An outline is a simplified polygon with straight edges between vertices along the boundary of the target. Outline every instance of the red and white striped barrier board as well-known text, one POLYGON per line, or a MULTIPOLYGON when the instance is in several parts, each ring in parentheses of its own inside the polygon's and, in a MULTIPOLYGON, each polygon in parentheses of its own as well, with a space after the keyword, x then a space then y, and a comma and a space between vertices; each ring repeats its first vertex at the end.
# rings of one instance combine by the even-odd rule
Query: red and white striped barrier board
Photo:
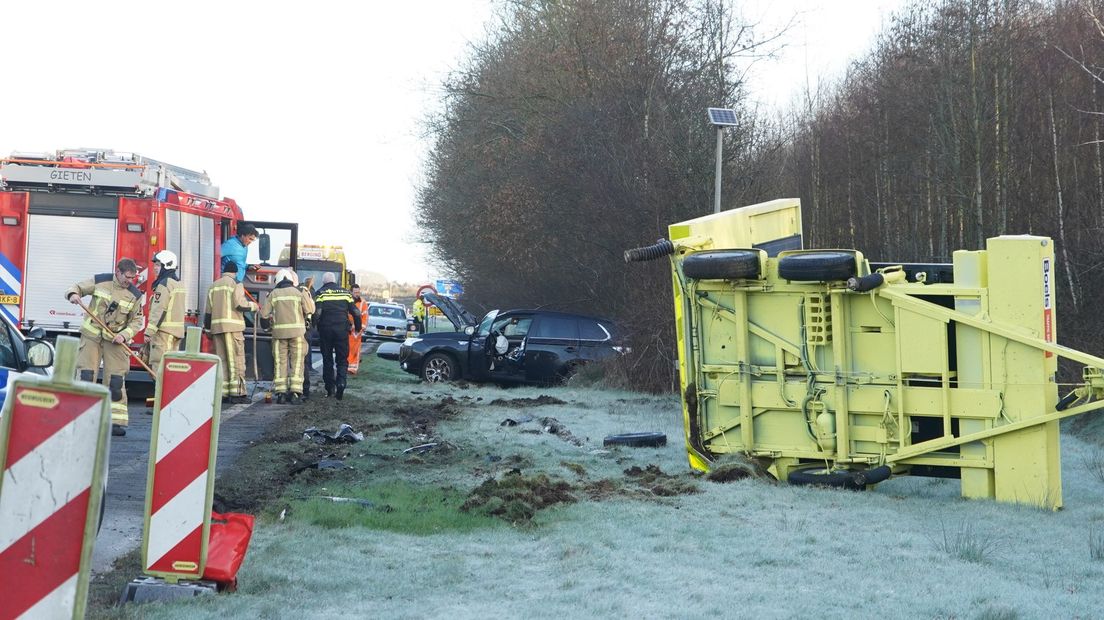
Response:
MULTIPOLYGON (((101 386, 72 382, 73 366, 54 381, 25 377, 13 380, 0 421, 0 463, 4 467, 0 483, 0 619, 83 617, 87 596, 90 556, 97 531, 106 465, 110 414, 109 392, 101 386)), ((59 341, 60 354, 70 354, 75 365, 76 341, 63 347, 59 341)))
POLYGON ((142 551, 144 572, 148 575, 162 577, 170 581, 201 578, 205 566, 210 526, 221 395, 219 358, 209 354, 186 352, 166 354, 161 368, 155 398, 145 510, 145 523, 142 551))

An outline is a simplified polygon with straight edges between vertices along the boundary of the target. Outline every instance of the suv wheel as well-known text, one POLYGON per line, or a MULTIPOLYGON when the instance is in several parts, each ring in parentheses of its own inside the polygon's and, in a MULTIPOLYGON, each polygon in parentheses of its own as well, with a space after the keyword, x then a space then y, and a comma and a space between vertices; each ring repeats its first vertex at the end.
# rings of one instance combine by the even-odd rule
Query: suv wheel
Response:
POLYGON ((434 353, 427 357, 422 366, 421 375, 424 380, 431 383, 452 381, 457 378, 458 372, 457 364, 448 355, 440 353, 434 353))

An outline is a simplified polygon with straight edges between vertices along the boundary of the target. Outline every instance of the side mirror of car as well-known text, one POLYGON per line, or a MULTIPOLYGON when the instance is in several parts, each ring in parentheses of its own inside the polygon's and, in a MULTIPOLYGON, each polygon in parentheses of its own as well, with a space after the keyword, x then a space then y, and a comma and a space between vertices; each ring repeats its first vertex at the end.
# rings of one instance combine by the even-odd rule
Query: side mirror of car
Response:
POLYGON ((27 349, 28 368, 48 368, 54 365, 54 349, 52 345, 44 341, 39 340, 29 342, 27 349))
POLYGON ((258 236, 258 251, 261 262, 267 263, 271 257, 271 236, 267 233, 263 233, 258 236))
POLYGON ((464 328, 464 333, 469 336, 473 335, 475 332, 475 328, 472 326, 468 326, 464 328))

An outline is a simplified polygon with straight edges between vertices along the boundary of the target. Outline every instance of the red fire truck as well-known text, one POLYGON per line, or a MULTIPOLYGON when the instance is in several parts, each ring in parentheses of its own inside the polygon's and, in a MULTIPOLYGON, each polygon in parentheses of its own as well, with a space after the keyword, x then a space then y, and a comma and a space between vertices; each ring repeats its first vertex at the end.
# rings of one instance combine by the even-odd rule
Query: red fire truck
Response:
MULTIPOLYGON (((205 172, 197 172, 134 154, 106 150, 74 149, 48 153, 16 153, 0 162, 0 312, 24 331, 42 327, 49 336, 78 333, 83 312, 63 299, 66 288, 97 273, 111 272, 122 257, 133 258, 142 270, 139 285, 147 294, 154 253, 167 248, 179 256, 178 274, 186 292, 186 321, 196 325, 202 318, 208 289, 220 263, 220 245, 243 219, 243 212, 233 199, 221 197, 205 172)), ((265 222, 261 243, 250 246, 263 266, 250 274, 246 286, 256 297, 266 292, 279 265, 269 265, 266 253, 272 242, 265 228, 278 229, 280 248, 286 243, 297 244, 297 225, 265 222)), ((131 379, 148 380, 144 373, 132 372, 131 379)), ((140 335, 134 346, 142 344, 140 335)))

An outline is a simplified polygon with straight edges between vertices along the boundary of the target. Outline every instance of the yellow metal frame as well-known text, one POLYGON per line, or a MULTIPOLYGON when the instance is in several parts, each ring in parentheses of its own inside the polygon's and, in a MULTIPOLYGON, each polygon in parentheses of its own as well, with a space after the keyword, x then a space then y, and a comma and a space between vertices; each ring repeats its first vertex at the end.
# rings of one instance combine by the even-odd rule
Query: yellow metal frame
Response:
MULTIPOLYGON (((1055 344, 1053 242, 1045 237, 1022 236, 990 238, 985 250, 954 253, 954 283, 906 282, 902 268, 885 268, 883 284, 870 292, 852 292, 844 282, 798 282, 779 278, 778 266, 792 251, 765 258, 758 280, 689 279, 682 271, 682 261, 695 251, 765 247, 773 236, 800 238, 800 218, 791 215, 796 199, 748 207, 762 223, 776 213, 776 223, 749 228, 743 208, 671 226, 672 278, 685 434, 690 466, 704 471, 723 454, 738 453, 762 460, 772 474, 784 481, 793 469, 815 463, 837 469, 860 470, 883 465, 902 475, 922 466, 958 470, 963 495, 1056 508, 1062 505, 1058 420, 1104 407, 1104 401, 1090 402, 1058 411, 1057 358, 1065 358, 1085 365, 1085 381, 1071 397, 1080 400, 1104 397, 1104 359, 1055 344)), ((857 276, 869 275, 869 263, 856 251, 857 276)))

